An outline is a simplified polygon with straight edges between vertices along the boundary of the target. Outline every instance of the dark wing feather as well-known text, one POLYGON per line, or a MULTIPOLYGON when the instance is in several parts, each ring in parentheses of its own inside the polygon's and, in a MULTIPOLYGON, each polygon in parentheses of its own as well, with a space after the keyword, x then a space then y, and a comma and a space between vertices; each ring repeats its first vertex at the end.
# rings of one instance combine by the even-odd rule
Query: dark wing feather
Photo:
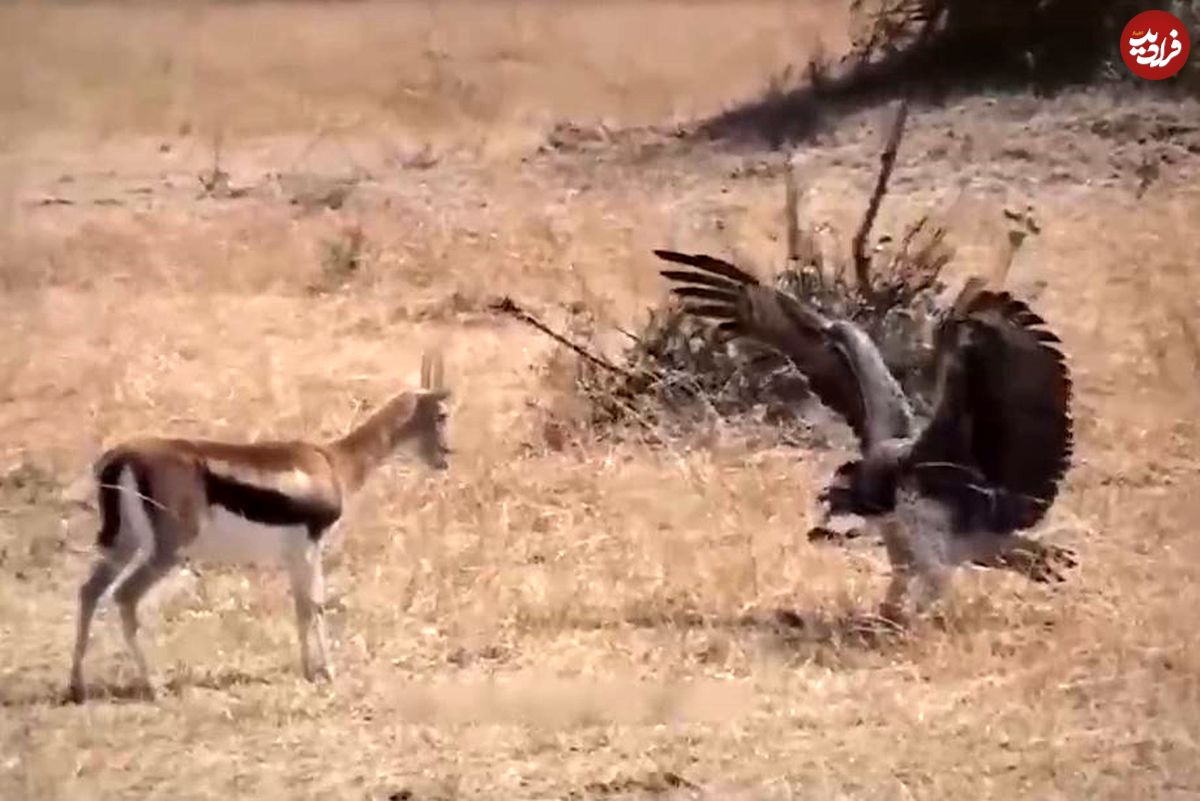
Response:
POLYGON ((735 303, 737 300, 737 293, 726 289, 719 289, 701 286, 682 286, 674 289, 673 291, 678 297, 687 298, 697 298, 735 303))
POLYGON ((732 282, 728 279, 690 271, 674 270, 663 270, 659 273, 668 279, 688 282, 695 285, 721 289, 728 289, 732 282))
POLYGON ((695 271, 663 270, 662 275, 680 285, 672 291, 685 299, 704 299, 703 303, 685 303, 684 309, 687 313, 720 321, 717 327, 723 331, 769 345, 787 356, 806 377, 813 391, 822 402, 844 418, 862 443, 866 443, 866 424, 863 399, 852 369, 841 352, 828 338, 829 321, 814 309, 798 300, 761 284, 755 277, 731 264, 711 256, 686 254, 665 250, 654 250, 655 255, 664 260, 692 267, 695 271))
POLYGON ((1005 292, 982 291, 965 308, 947 319, 939 332, 940 391, 932 420, 915 444, 910 457, 920 476, 922 465, 957 464, 980 479, 1014 510, 1004 516, 1016 528, 1026 528, 1039 522, 1057 495, 1059 484, 1070 465, 1073 449, 1072 384, 1063 354, 1050 344, 1060 340, 1043 327, 1046 322, 1024 303, 1005 292))
POLYGON ((737 285, 759 285, 758 280, 752 275, 724 260, 704 254, 684 254, 673 251, 658 249, 653 251, 656 256, 665 260, 686 265, 716 276, 720 276, 737 285))

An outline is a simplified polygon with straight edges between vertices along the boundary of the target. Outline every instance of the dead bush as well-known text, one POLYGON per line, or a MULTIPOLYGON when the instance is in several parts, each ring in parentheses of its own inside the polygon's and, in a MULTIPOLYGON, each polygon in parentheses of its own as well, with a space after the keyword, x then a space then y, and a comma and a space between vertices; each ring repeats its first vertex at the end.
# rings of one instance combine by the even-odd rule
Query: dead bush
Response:
MULTIPOLYGON (((615 359, 602 356, 594 335, 594 319, 579 303, 571 338, 559 334, 508 298, 495 308, 532 324, 575 352, 573 389, 585 401, 586 419, 579 421, 603 436, 636 430, 657 437, 717 421, 770 424, 784 440, 809 444, 827 437, 830 417, 811 392, 804 376, 781 353, 745 340, 729 341, 708 323, 685 314, 674 302, 650 309, 642 325, 629 335, 630 343, 615 359)), ((866 243, 886 190, 907 115, 907 104, 901 104, 882 156, 877 182, 860 224, 835 255, 826 257, 818 246, 815 224, 802 224, 797 215, 795 180, 791 166, 785 172, 786 265, 770 279, 778 289, 813 305, 828 315, 854 320, 877 343, 889 368, 913 399, 919 413, 927 409, 934 389, 931 365, 933 324, 938 313, 937 298, 945 287, 940 276, 955 254, 947 242, 947 231, 924 216, 909 224, 892 248, 869 252, 866 243)))

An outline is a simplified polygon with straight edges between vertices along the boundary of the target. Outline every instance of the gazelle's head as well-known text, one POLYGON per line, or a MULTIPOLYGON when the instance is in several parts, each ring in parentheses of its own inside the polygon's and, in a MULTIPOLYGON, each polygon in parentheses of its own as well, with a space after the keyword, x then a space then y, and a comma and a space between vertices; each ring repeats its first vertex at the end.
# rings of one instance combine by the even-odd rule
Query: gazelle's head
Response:
POLYGON ((426 465, 434 469, 443 470, 448 467, 448 456, 451 452, 446 441, 446 430, 447 414, 443 405, 451 394, 444 386, 444 364, 440 351, 427 351, 422 357, 421 390, 417 397, 417 406, 414 413, 414 423, 416 427, 416 452, 426 465))
POLYGON ((446 440, 446 422, 448 416, 443 404, 450 394, 448 390, 426 390, 417 395, 413 422, 415 437, 414 443, 416 454, 430 468, 441 470, 448 468, 448 456, 451 452, 446 440))

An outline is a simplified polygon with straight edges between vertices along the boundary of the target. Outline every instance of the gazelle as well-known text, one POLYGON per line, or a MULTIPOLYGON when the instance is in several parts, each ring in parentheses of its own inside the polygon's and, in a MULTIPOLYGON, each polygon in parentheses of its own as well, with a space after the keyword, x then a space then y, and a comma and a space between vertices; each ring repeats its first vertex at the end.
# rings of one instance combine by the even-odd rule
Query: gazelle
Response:
POLYGON ((85 698, 83 663, 94 613, 104 593, 111 591, 120 614, 124 638, 146 696, 155 696, 148 665, 138 641, 138 602, 184 558, 211 562, 276 566, 288 570, 295 607, 302 670, 307 679, 332 679, 322 607, 324 598, 321 546, 324 536, 341 517, 344 503, 390 455, 399 450, 414 452, 428 467, 441 470, 448 466, 443 401, 447 398, 440 355, 426 353, 422 363, 421 390, 401 392, 347 434, 331 442, 283 441, 239 444, 187 439, 143 438, 121 443, 105 452, 94 465, 101 519, 97 542, 99 554, 79 592, 79 617, 68 694, 77 703, 85 698), (314 663, 308 641, 315 621, 318 655, 314 663))

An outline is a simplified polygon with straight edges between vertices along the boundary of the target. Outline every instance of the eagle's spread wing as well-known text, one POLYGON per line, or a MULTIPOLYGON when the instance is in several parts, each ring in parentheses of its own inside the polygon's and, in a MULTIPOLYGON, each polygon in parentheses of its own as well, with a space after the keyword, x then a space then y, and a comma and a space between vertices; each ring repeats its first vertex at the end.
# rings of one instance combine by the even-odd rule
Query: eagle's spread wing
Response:
POLYGON ((842 416, 863 444, 867 444, 867 425, 864 402, 858 382, 845 356, 829 339, 830 321, 807 304, 762 284, 753 276, 727 262, 708 255, 686 254, 665 250, 654 250, 655 255, 664 260, 694 268, 690 270, 662 270, 661 275, 679 284, 671 291, 685 301, 684 310, 694 315, 719 320, 718 328, 733 335, 745 337, 773 347, 788 357, 806 377, 813 391, 824 404, 842 416))
POLYGON ((1057 495, 1059 483, 1069 467, 1073 449, 1071 404, 1072 384, 1063 354, 1054 345, 1060 341, 1025 303, 1005 292, 979 291, 946 318, 938 333, 940 391, 932 419, 909 455, 919 478, 923 470, 932 475, 950 465, 961 466, 961 474, 974 483, 982 479, 983 489, 995 493, 996 502, 1009 510, 1003 515, 1014 527, 1027 528, 1039 522, 1057 495))

